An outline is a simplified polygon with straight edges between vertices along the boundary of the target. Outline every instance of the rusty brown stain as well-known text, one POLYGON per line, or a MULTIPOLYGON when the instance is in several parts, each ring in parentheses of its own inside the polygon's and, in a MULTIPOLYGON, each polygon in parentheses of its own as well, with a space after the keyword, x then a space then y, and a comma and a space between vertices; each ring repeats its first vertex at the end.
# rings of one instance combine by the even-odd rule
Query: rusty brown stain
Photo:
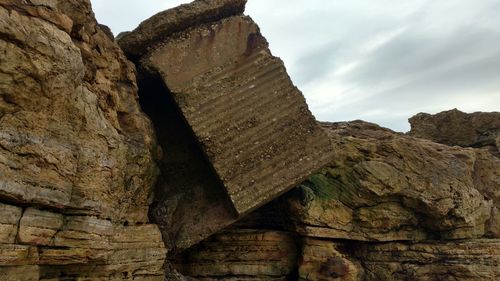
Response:
POLYGON ((260 44, 262 41, 260 34, 254 33, 252 33, 248 35, 247 39, 247 43, 246 50, 244 54, 247 56, 251 55, 255 49, 257 49, 260 44))

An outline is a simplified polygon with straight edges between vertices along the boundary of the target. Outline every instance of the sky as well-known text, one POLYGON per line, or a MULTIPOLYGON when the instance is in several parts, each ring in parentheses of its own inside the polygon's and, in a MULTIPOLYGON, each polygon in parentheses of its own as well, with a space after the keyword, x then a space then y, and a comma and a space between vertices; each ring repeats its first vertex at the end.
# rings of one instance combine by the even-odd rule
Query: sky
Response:
MULTIPOLYGON (((455 108, 466 112, 485 111, 500 111, 500 0, 448 0, 444 1, 422 0, 265 0, 248 0, 245 14, 249 15, 258 23, 264 36, 268 39, 272 53, 283 60, 293 81, 304 94, 311 110, 319 121, 346 121, 360 119, 376 123, 394 130, 405 132, 409 130, 408 118, 420 112, 434 113, 455 108)), ((133 30, 140 22, 161 11, 191 1, 173 0, 91 0, 98 21, 110 27, 115 35, 123 31, 133 30)))

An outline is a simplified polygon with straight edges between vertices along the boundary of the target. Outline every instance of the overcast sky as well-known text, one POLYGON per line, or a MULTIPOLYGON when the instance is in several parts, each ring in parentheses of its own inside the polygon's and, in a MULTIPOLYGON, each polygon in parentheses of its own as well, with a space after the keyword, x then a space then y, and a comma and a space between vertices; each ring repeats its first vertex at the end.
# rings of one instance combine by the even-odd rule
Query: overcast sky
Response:
MULTIPOLYGON (((359 119, 374 122, 398 131, 409 131, 408 118, 419 112, 435 113, 454 108, 469 112, 478 111, 500 111, 500 0, 448 0, 444 1, 420 0, 248 0, 246 12, 260 25, 262 33, 268 38, 273 54, 282 58, 294 82, 303 92, 311 109, 319 121, 339 121, 359 119)), ((92 0, 94 10, 99 22, 110 26, 114 33, 133 29, 142 21, 158 12, 191 1, 173 0, 92 0)))

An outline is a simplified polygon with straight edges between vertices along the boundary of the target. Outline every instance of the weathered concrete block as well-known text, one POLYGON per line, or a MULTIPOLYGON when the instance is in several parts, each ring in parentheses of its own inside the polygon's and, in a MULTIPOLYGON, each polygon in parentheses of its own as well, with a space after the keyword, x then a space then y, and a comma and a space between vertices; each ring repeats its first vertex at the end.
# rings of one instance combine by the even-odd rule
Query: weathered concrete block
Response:
POLYGON ((270 53, 267 42, 260 33, 258 27, 249 17, 235 16, 218 22, 199 26, 171 37, 141 59, 141 67, 150 73, 158 73, 170 91, 224 186, 236 210, 242 215, 270 201, 299 183, 331 159, 331 147, 328 139, 311 114, 301 93, 291 82, 281 61, 270 53))
POLYGON ((331 160, 330 142, 309 111, 303 96, 290 80, 281 60, 271 55, 266 39, 260 34, 258 26, 248 17, 242 16, 246 0, 205 0, 197 1, 160 13, 145 21, 133 31, 118 36, 117 41, 129 58, 135 62, 139 71, 140 99, 144 110, 151 117, 156 128, 159 141, 164 150, 164 156, 160 163, 162 174, 156 188, 155 201, 149 214, 160 227, 165 241, 173 251, 191 246, 287 191, 331 160))

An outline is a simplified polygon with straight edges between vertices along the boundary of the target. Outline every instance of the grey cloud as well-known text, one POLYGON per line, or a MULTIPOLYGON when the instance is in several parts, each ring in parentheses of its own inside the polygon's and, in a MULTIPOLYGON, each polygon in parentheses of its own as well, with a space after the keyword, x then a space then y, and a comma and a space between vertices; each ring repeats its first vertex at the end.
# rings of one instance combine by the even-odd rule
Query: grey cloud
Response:
MULTIPOLYGON (((321 120, 337 121, 363 118, 401 131, 408 130, 407 118, 420 111, 433 112, 457 107, 465 111, 486 110, 500 110, 500 50, 500 19, 498 15, 500 0, 483 0, 479 1, 461 0, 448 1, 414 0, 397 1, 389 0, 340 0, 336 1, 326 0, 249 0, 246 13, 255 19, 270 42, 273 54, 282 57, 294 81, 304 92, 306 99, 314 101, 311 108, 314 114, 321 120), (401 28, 405 30, 367 52, 361 49, 379 35, 389 34, 401 28), (338 75, 336 71, 354 62, 354 67, 347 72, 338 75)), ((115 33, 135 27, 140 21, 168 6, 190 1, 173 0, 169 1, 91 0, 96 4, 98 20, 110 25, 115 33)))

